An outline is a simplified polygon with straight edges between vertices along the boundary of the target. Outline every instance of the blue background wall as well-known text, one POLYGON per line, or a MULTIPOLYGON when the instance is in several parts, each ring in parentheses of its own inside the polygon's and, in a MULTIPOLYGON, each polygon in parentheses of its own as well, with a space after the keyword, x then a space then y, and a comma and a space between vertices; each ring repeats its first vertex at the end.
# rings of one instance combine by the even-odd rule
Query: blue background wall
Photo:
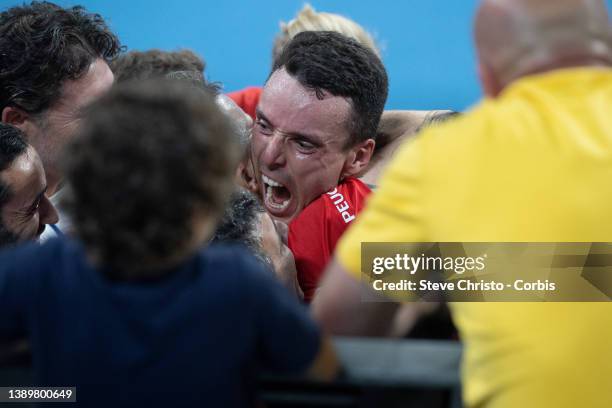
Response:
MULTIPOLYGON (((129 50, 190 48, 203 56, 207 63, 206 73, 210 80, 223 82, 225 91, 232 91, 250 85, 261 85, 268 73, 272 43, 281 21, 289 21, 305 3, 301 0, 242 0, 238 1, 176 0, 80 0, 55 0, 59 4, 66 6, 79 4, 104 16, 129 50)), ((390 81, 388 108, 422 109, 443 108, 462 110, 478 100, 481 92, 477 80, 474 52, 471 39, 471 24, 478 0, 415 0, 393 1, 389 0, 365 1, 331 0, 326 1, 312 0, 311 4, 318 10, 343 14, 353 19, 372 32, 383 49, 383 60, 388 70, 390 81)), ((0 0, 0 10, 22 1, 0 0)), ((607 0, 609 8, 612 0, 607 0)))

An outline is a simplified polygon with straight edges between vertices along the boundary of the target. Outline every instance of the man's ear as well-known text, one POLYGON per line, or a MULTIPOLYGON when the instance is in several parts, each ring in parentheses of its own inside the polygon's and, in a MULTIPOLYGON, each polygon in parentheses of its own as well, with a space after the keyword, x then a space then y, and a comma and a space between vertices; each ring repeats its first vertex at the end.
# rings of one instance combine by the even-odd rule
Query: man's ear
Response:
POLYGON ((32 143, 32 140, 41 134, 40 123, 35 117, 24 110, 16 107, 8 106, 2 109, 0 120, 4 123, 10 124, 19 129, 23 132, 27 139, 28 143, 32 143))
POLYGON ((16 107, 10 106, 6 106, 2 111, 0 121, 4 123, 10 124, 16 127, 22 126, 29 117, 28 113, 21 109, 16 107))
POLYGON ((490 66, 482 62, 479 62, 478 67, 478 72, 481 84, 483 89, 483 93, 490 98, 494 98, 498 96, 501 91, 503 87, 502 87, 493 70, 490 66))
POLYGON ((368 139, 364 141, 351 148, 350 147, 350 152, 347 158, 341 175, 341 179, 356 175, 368 165, 374 151, 375 143, 374 139, 368 139))
POLYGON ((235 180, 237 184, 246 189, 252 193, 258 195, 258 186, 251 160, 248 158, 241 161, 238 166, 236 171, 235 180))

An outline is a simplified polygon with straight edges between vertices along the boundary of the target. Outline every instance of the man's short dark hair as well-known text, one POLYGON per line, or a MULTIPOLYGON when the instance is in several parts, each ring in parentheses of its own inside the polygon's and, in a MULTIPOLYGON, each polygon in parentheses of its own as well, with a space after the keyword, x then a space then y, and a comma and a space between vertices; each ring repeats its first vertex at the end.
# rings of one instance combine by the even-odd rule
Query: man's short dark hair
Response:
POLYGON ((102 58, 108 62, 118 54, 121 48, 118 38, 111 32, 100 15, 87 13, 83 7, 64 8, 48 2, 33 2, 29 5, 14 7, 0 13, 0 112, 7 106, 15 106, 33 114, 43 112, 60 97, 61 88, 64 81, 77 79, 87 73, 89 67, 95 59, 102 58))
POLYGON ((228 121, 209 95, 181 82, 156 79, 120 84, 92 105, 84 121, 80 134, 68 148, 64 159, 69 188, 65 202, 67 211, 73 218, 77 235, 102 264, 113 267, 120 274, 116 279, 141 279, 142 269, 169 260, 189 244, 193 238, 193 215, 204 213, 215 221, 221 213, 231 189, 234 170, 239 157, 238 141, 234 138, 228 121))
POLYGON ((353 109, 349 125, 350 137, 345 147, 351 147, 369 138, 375 139, 378 125, 386 101, 388 90, 388 81, 385 69, 379 58, 371 51, 357 42, 339 33, 328 31, 308 31, 297 34, 285 48, 275 63, 272 72, 283 68, 304 87, 316 91, 318 96, 323 90, 333 95, 349 98, 353 109))
POLYGON ((21 130, 11 125, 0 122, 0 172, 4 171, 12 164, 14 160, 26 151, 28 146, 27 142, 25 141, 25 137, 21 130))
POLYGON ((201 58, 190 50, 170 51, 165 51, 155 49, 146 51, 132 51, 121 55, 111 63, 110 67, 115 76, 115 82, 120 83, 129 80, 140 80, 158 77, 163 77, 172 72, 179 71, 189 71, 198 72, 203 75, 205 63, 201 58))
MULTIPOLYGON (((26 152, 28 145, 25 141, 23 133, 19 129, 7 124, 0 123, 0 173, 6 170, 20 156, 26 152)), ((16 242, 19 237, 7 229, 1 215, 2 209, 6 203, 10 198, 12 193, 10 187, 3 182, 0 177, 0 247, 16 242)))

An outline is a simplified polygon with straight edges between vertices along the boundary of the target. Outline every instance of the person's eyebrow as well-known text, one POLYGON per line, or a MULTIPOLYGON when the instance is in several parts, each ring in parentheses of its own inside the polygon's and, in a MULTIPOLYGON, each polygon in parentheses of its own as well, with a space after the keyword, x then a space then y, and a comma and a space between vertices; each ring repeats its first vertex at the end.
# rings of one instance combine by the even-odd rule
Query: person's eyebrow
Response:
POLYGON ((270 123, 269 119, 265 116, 263 112, 257 107, 256 110, 256 119, 260 119, 265 121, 269 123, 270 123))
MULTIPOLYGON (((292 137, 305 140, 316 145, 321 145, 321 138, 317 135, 313 135, 302 133, 294 132, 289 133, 285 133, 292 137)), ((261 110, 257 108, 256 111, 256 117, 258 120, 262 120, 270 124, 272 123, 270 121, 261 110)))

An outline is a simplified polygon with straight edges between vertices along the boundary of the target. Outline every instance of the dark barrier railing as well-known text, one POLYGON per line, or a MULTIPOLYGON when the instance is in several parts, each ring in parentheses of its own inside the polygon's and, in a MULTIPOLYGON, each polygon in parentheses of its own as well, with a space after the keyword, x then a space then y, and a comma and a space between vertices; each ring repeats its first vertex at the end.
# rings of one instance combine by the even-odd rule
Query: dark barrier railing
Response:
POLYGON ((343 376, 333 383, 322 383, 302 378, 293 378, 270 376, 264 376, 262 383, 262 399, 271 407, 386 407, 459 408, 461 404, 459 368, 461 353, 460 342, 442 341, 371 339, 361 338, 335 338, 336 349, 343 367, 343 376))
MULTIPOLYGON (((343 368, 343 374, 337 380, 329 383, 318 382, 302 377, 293 377, 265 375, 260 380, 261 398, 266 406, 271 408, 328 407, 348 407, 461 408, 459 365, 461 356, 461 346, 459 342, 449 341, 401 340, 358 338, 335 338, 334 343, 343 368)), ((0 386, 17 385, 29 385, 31 372, 26 367, 0 367, 0 386)))

